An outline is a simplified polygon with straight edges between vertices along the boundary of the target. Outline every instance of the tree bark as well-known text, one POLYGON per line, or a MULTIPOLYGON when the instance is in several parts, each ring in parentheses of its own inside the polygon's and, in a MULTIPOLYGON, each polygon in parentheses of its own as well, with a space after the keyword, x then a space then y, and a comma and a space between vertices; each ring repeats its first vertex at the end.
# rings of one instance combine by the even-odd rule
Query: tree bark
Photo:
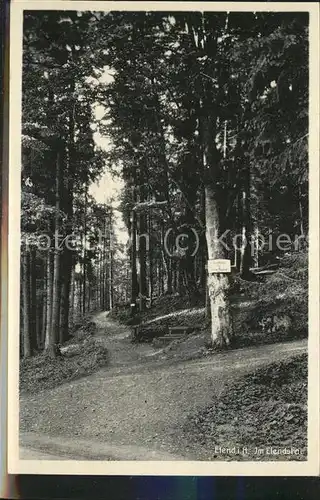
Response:
POLYGON ((70 302, 70 306, 69 321, 70 325, 73 325, 74 321, 75 305, 75 268, 73 264, 72 268, 71 277, 71 283, 70 302))
POLYGON ((50 250, 48 253, 47 260, 47 291, 46 314, 46 320, 45 343, 45 350, 50 346, 50 340, 52 336, 52 314, 53 292, 53 273, 54 269, 53 264, 53 255, 50 250))
POLYGON ((23 357, 26 358, 30 357, 32 354, 32 347, 30 327, 30 305, 31 307, 30 298, 30 258, 28 250, 24 249, 22 253, 23 269, 23 357))
POLYGON ((83 315, 85 315, 86 311, 86 283, 87 279, 86 264, 86 260, 87 254, 86 249, 87 227, 87 195, 88 187, 86 182, 85 186, 84 203, 84 225, 83 246, 83 282, 82 311, 83 315))
POLYGON ((32 343, 31 348, 34 353, 39 347, 40 343, 39 334, 39 329, 38 331, 39 324, 37 320, 37 315, 38 311, 37 304, 37 279, 36 256, 36 249, 31 247, 29 256, 30 260, 30 327, 31 341, 32 343))
POLYGON ((109 298, 110 296, 109 306, 110 310, 112 310, 114 306, 114 284, 113 275, 114 277, 113 268, 114 265, 113 260, 113 252, 114 252, 112 248, 110 248, 110 279, 109 298))
POLYGON ((253 236, 253 241, 254 239, 253 246, 253 263, 255 268, 258 268, 259 266, 259 230, 258 226, 256 226, 254 227, 253 236))
MULTIPOLYGON (((52 329, 49 349, 52 356, 56 357, 60 352, 58 345, 59 341, 60 313, 60 302, 61 298, 60 294, 61 290, 60 283, 60 256, 61 252, 59 248, 54 248, 54 261, 53 284, 53 293, 52 316, 52 329)), ((56 168, 56 193, 55 216, 55 230, 56 234, 59 234, 60 224, 61 190, 61 181, 62 165, 60 152, 57 153, 56 168)))
POLYGON ((43 292, 42 313, 41 335, 41 339, 40 346, 41 344, 41 349, 44 349, 45 345, 46 332, 47 318, 47 301, 48 293, 47 272, 47 261, 45 261, 44 264, 44 271, 43 292))
MULTIPOLYGON (((139 287, 139 306, 140 312, 145 311, 146 307, 146 302, 148 290, 147 279, 147 269, 146 271, 147 257, 146 232, 147 232, 146 215, 143 210, 139 215, 139 221, 138 225, 139 233, 139 247, 138 251, 139 259, 140 280, 139 287)), ((140 200, 141 202, 145 201, 144 193, 142 188, 140 185, 140 200)))
MULTIPOLYGON (((230 344, 232 336, 232 323, 230 311, 229 294, 229 279, 227 275, 223 273, 208 273, 208 289, 211 313, 211 342, 214 347, 222 348, 230 344)), ((218 240, 220 227, 218 207, 217 203, 215 190, 210 186, 205 186, 206 204, 206 235, 208 250, 208 255, 209 259, 219 259, 224 258, 224 252, 222 247, 218 240)))
POLYGON ((110 310, 110 270, 111 268, 110 263, 111 255, 110 248, 111 240, 110 242, 111 236, 111 232, 110 230, 108 217, 106 215, 105 222, 105 228, 104 233, 105 231, 104 248, 104 256, 102 269, 103 273, 102 272, 103 285, 102 289, 103 297, 103 308, 108 311, 110 310))
MULTIPOLYGON (((74 197, 73 192, 74 188, 75 164, 75 146, 74 142, 75 138, 75 99, 74 101, 75 81, 73 77, 70 86, 70 94, 73 100, 70 104, 70 111, 68 117, 69 121, 68 140, 68 146, 67 151, 68 155, 66 169, 63 200, 63 209, 68 216, 67 227, 67 235, 72 234, 73 228, 73 201, 74 197)), ((63 250, 62 296, 61 307, 61 318, 60 341, 61 344, 69 339, 69 324, 70 302, 70 297, 73 262, 73 252, 68 239, 68 245, 64 245, 63 250)), ((74 48, 72 44, 72 51, 74 48)))
POLYGON ((149 307, 151 307, 152 306, 154 289, 153 291, 153 271, 154 273, 153 257, 151 240, 152 222, 152 218, 151 213, 152 215, 151 209, 148 218, 148 229, 149 241, 148 256, 149 266, 148 264, 149 276, 149 307))
MULTIPOLYGON (((253 259, 251 253, 252 247, 251 243, 252 235, 252 224, 250 204, 250 169, 248 165, 246 165, 242 175, 243 183, 243 188, 241 194, 241 209, 242 231, 242 238, 240 256, 240 273, 241 277, 245 279, 251 277, 250 269, 253 263, 253 259)), ((246 161, 245 157, 243 161, 246 161)))
POLYGON ((69 324, 70 302, 71 280, 73 263, 73 259, 72 252, 67 249, 64 249, 63 267, 63 271, 62 276, 63 280, 61 294, 62 292, 61 309, 61 319, 60 340, 60 344, 62 344, 69 339, 69 324))
POLYGON ((137 245, 136 234, 136 228, 137 224, 136 219, 136 215, 135 211, 131 211, 131 311, 133 316, 136 312, 136 310, 138 291, 137 268, 136 243, 137 245))
POLYGON ((304 237, 305 236, 304 223, 304 218, 302 201, 302 197, 301 188, 299 184, 298 189, 298 199, 299 207, 300 225, 300 235, 304 237))

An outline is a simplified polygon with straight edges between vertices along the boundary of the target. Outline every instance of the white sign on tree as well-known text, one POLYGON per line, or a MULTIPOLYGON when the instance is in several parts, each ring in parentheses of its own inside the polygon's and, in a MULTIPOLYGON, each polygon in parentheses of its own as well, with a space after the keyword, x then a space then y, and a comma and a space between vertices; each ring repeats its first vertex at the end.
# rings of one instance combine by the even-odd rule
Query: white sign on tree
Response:
POLYGON ((231 261, 228 259, 210 259, 207 266, 208 272, 209 274, 218 273, 230 273, 231 271, 231 261))

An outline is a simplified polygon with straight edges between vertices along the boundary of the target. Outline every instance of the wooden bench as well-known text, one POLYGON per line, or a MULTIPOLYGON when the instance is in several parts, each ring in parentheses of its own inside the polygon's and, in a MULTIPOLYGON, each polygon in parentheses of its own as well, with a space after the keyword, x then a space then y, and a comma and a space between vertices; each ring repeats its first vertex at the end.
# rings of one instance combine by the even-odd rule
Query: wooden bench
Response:
POLYGON ((155 338, 166 335, 168 331, 168 327, 153 327, 153 328, 148 325, 145 325, 141 324, 139 325, 135 325, 133 328, 133 332, 132 339, 135 340, 142 340, 151 341, 155 338))
POLYGON ((182 338, 183 336, 187 334, 201 329, 201 325, 191 326, 180 326, 172 327, 162 326, 152 327, 147 324, 140 324, 132 327, 133 331, 132 340, 137 341, 142 340, 151 341, 155 339, 159 339, 160 341, 167 342, 182 338))
POLYGON ((195 326, 191 326, 193 327, 187 326, 169 327, 169 332, 168 332, 170 336, 176 334, 184 335, 201 329, 201 325, 197 325, 195 326))
POLYGON ((155 345, 156 344, 167 344, 172 342, 176 340, 180 340, 183 336, 184 335, 176 334, 174 335, 167 335, 159 337, 154 338, 155 345))

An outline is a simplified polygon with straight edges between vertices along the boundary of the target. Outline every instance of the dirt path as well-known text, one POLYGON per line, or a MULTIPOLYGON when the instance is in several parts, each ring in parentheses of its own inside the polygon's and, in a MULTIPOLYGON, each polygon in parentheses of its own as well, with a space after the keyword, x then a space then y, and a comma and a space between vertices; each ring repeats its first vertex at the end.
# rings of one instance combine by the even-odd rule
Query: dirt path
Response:
POLYGON ((132 344, 130 341, 131 332, 129 327, 121 324, 109 318, 108 313, 102 312, 95 315, 93 319, 98 328, 97 334, 95 335, 95 339, 98 340, 108 348, 110 353, 110 365, 113 369, 118 366, 129 366, 139 364, 144 361, 148 361, 150 355, 156 354, 158 350, 147 344, 132 344))
POLYGON ((199 445, 191 445, 186 440, 182 427, 188 415, 210 404, 221 392, 226 384, 257 367, 272 361, 284 359, 307 350, 307 341, 301 341, 248 348, 216 354, 202 360, 165 363, 149 357, 155 351, 151 346, 131 344, 128 337, 129 331, 124 327, 109 319, 105 312, 94 317, 98 327, 98 337, 111 351, 110 367, 87 377, 35 395, 23 396, 20 401, 21 429, 21 447, 37 449, 50 454, 58 455, 67 453, 72 456, 93 459, 98 457, 105 460, 120 459, 159 460, 188 459, 211 459, 208 451, 199 445))

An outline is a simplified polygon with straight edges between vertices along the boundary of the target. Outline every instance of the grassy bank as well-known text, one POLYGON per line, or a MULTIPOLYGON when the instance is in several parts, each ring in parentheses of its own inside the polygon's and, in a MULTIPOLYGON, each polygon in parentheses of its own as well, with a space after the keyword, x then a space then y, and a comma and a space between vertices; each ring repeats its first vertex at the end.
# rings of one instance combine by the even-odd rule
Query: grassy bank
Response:
POLYGON ((226 388, 218 399, 212 401, 211 405, 194 415, 191 415, 185 425, 184 431, 188 440, 202 445, 212 453, 212 460, 306 460, 307 434, 307 355, 303 354, 286 361, 272 363, 264 368, 256 370, 226 388), (290 452, 285 454, 284 449, 290 452), (257 453, 256 447, 261 451, 257 453))
POLYGON ((61 385, 61 384, 90 374, 94 372, 98 369, 108 364, 108 352, 106 348, 98 343, 93 337, 95 330, 95 326, 93 322, 88 322, 83 325, 73 332, 73 336, 61 350, 61 356, 53 358, 44 352, 36 355, 30 358, 20 360, 20 370, 19 375, 20 379, 19 388, 21 393, 34 393, 61 385))

